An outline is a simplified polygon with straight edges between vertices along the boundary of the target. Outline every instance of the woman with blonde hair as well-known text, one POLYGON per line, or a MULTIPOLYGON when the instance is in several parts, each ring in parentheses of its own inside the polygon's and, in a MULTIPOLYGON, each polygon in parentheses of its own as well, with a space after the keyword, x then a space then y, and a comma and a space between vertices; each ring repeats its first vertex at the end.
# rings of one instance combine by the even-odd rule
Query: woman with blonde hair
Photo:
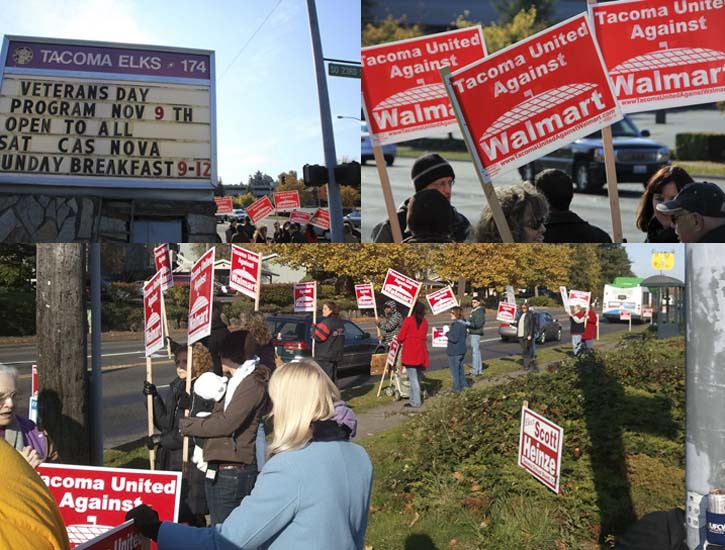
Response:
POLYGON ((270 458, 263 470, 252 493, 221 524, 205 530, 166 522, 159 522, 157 513, 144 504, 127 513, 127 519, 134 519, 141 534, 158 541, 159 550, 210 548, 223 550, 263 548, 271 550, 356 550, 363 549, 372 480, 372 464, 364 449, 348 440, 349 434, 335 420, 335 402, 340 392, 320 367, 311 359, 286 364, 276 370, 268 386, 273 404, 274 438, 269 450, 270 458))
MULTIPOLYGON (((509 225, 515 243, 535 243, 542 242, 545 231, 545 223, 549 214, 549 206, 546 197, 530 184, 525 182, 524 183, 510 186, 497 187, 495 191, 506 219, 509 225)), ((490 207, 486 206, 483 211, 475 232, 476 242, 503 242, 490 207)))

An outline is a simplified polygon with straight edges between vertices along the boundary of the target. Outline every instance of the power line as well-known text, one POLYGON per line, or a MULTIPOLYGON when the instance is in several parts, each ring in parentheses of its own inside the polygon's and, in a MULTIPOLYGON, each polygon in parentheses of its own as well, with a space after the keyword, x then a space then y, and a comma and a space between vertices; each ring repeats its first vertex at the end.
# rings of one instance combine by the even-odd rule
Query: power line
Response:
POLYGON ((274 12, 279 5, 281 4, 282 0, 278 0, 278 1, 268 14, 235 56, 232 61, 221 74, 218 79, 220 81, 234 64, 244 50, 264 25, 274 12))

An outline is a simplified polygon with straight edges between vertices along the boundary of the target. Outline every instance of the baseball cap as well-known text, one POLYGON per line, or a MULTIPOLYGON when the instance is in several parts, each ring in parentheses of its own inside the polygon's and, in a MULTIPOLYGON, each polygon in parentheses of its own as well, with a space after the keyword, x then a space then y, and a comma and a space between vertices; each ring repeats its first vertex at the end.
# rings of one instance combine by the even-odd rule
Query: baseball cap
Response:
POLYGON ((725 217, 725 193, 717 184, 706 182, 695 182, 685 186, 674 199, 657 205, 657 211, 669 214, 675 213, 681 210, 686 210, 690 212, 696 212, 704 216, 713 217, 725 217))

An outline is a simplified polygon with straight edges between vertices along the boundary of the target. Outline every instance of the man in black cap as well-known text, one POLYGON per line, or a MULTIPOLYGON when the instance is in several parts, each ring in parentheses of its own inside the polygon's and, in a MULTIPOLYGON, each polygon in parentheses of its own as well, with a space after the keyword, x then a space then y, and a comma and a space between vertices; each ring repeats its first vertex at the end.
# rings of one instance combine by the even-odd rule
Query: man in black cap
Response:
POLYGON ((658 204, 657 210, 670 215, 676 233, 681 243, 688 243, 702 242, 707 243, 720 243, 725 242, 725 193, 718 185, 707 182, 696 182, 685 186, 673 200, 658 204))
POLYGON ((384 302, 384 318, 378 322, 378 326, 383 333, 382 342, 386 347, 389 347, 390 343, 400 330, 403 321, 403 317, 398 311, 396 302, 392 299, 384 302))
POLYGON ((569 209, 573 196, 573 182, 569 175, 559 169, 546 169, 537 174, 534 181, 535 186, 546 198, 551 208, 545 225, 546 231, 543 236, 543 243, 612 243, 611 238, 607 233, 598 227, 591 225, 569 209))
MULTIPOLYGON (((440 155, 434 153, 422 156, 415 161, 411 171, 411 177, 416 192, 429 189, 437 189, 450 203, 455 175, 452 166, 440 155)), ((453 208, 454 212, 454 219, 450 232, 454 242, 465 242, 470 229, 470 223, 468 219, 453 208)), ((394 242, 389 220, 375 226, 372 233, 372 242, 385 243, 394 242)), ((410 232, 407 226, 407 215, 409 199, 408 197, 398 209, 397 214, 403 239, 410 237, 410 232)))

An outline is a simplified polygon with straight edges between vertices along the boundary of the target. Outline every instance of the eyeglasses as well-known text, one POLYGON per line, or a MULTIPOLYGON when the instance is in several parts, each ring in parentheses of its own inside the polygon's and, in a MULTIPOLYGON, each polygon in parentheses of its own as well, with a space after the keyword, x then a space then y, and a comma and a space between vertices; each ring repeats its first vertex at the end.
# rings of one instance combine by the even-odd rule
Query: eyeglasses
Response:
POLYGON ((671 220, 673 224, 676 224, 678 219, 681 219, 687 217, 688 215, 695 214, 695 212, 691 212, 687 211, 683 213, 675 213, 671 214, 671 220))
POLYGON ((17 391, 13 391, 13 392, 4 393, 0 393, 0 404, 5 402, 9 398, 12 402, 13 401, 18 397, 18 393, 17 391))
POLYGON ((540 228, 541 226, 545 224, 547 218, 543 217, 541 218, 535 218, 533 219, 529 222, 525 224, 524 223, 525 227, 535 230, 540 228))

